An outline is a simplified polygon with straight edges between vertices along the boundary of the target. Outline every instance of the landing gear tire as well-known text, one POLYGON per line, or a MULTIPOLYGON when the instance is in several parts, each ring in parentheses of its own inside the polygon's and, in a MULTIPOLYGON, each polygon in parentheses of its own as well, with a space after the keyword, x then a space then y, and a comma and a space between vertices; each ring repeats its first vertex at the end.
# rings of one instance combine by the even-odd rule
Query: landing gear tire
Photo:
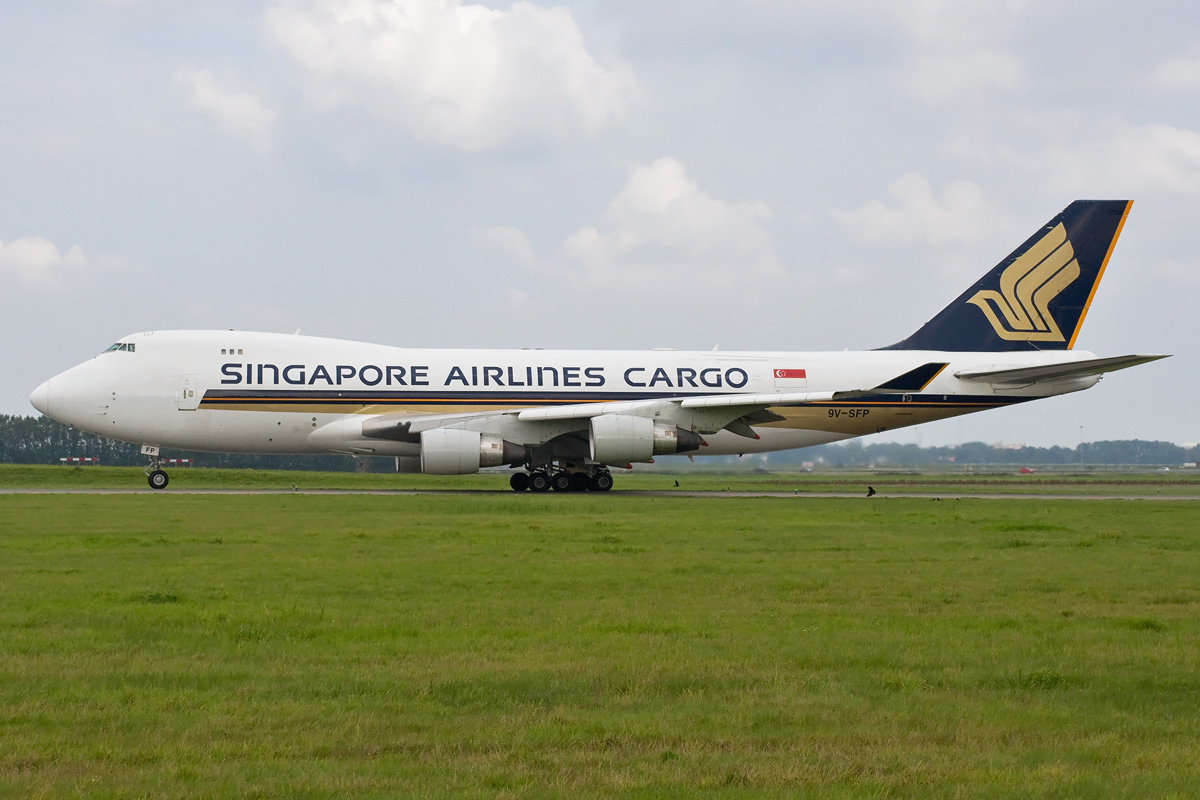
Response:
POLYGON ((511 475, 510 480, 510 486, 513 491, 520 492, 527 490, 530 486, 530 474, 523 472, 516 472, 511 475))
POLYGON ((590 490, 605 492, 611 490, 613 483, 613 479, 611 474, 607 472, 599 472, 590 478, 590 490))
POLYGON ((586 473, 582 472, 571 473, 571 491, 587 491, 590 487, 590 479, 586 473))
POLYGON ((534 492, 545 492, 549 490, 550 486, 550 478, 543 472, 534 472, 529 477, 529 489, 534 492))
POLYGON ((573 488, 571 475, 567 472, 560 472, 551 477, 551 485, 554 490, 560 492, 565 492, 569 491, 573 488))
POLYGON ((169 478, 166 472, 159 469, 155 469, 148 474, 148 483, 151 489, 160 490, 166 488, 169 482, 169 478))

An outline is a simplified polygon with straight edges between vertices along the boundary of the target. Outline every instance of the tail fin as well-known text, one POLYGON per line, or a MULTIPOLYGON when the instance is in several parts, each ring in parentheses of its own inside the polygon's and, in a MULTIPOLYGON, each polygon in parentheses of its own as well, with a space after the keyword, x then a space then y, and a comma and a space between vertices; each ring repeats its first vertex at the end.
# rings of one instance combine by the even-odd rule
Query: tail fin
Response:
POLYGON ((983 351, 1059 350, 1072 348, 1133 201, 1078 201, 1071 204, 936 316, 907 339, 882 349, 895 350, 983 351))

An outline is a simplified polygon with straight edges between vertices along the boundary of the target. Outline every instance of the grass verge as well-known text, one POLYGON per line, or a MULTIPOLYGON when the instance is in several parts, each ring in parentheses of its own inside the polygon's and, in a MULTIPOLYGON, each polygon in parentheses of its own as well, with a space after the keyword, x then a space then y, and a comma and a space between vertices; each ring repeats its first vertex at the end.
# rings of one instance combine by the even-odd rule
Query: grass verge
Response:
MULTIPOLYGON (((657 490, 819 493, 838 492, 865 493, 868 484, 885 494, 937 493, 946 494, 1088 494, 1200 496, 1200 473, 1191 470, 1168 473, 1051 473, 1028 475, 988 473, 904 472, 851 472, 839 470, 807 473, 716 473, 705 470, 689 470, 681 463, 678 473, 653 470, 617 471, 615 491, 653 491, 657 490)), ((445 477, 438 475, 190 468, 169 469, 171 485, 164 491, 240 489, 288 491, 295 487, 302 491, 508 490, 509 470, 445 477)), ((140 467, 73 467, 30 465, 0 465, 0 489, 147 489, 146 479, 140 467)))
POLYGON ((1200 789, 1200 651, 1198 507, 1189 502, 740 500, 601 496, 173 496, 169 493, 141 496, 0 496, 0 704, 0 785, 15 796, 562 797, 744 797, 768 794, 832 797, 1194 796, 1200 789))

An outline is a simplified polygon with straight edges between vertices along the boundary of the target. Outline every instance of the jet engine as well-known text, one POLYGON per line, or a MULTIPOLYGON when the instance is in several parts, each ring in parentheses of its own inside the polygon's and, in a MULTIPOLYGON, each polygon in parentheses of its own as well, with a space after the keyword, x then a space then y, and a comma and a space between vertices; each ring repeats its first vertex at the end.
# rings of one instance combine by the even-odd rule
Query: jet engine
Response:
POLYGON ((656 422, 649 418, 624 415, 609 414, 593 417, 590 422, 590 452, 592 459, 603 464, 620 465, 651 460, 653 455, 683 453, 698 450, 702 443, 701 437, 696 433, 672 425, 656 422))
POLYGON ((478 472, 480 468, 519 463, 524 460, 524 448, 503 440, 500 436, 461 429, 437 428, 422 432, 420 446, 421 450, 420 461, 421 472, 428 474, 465 474, 478 472))

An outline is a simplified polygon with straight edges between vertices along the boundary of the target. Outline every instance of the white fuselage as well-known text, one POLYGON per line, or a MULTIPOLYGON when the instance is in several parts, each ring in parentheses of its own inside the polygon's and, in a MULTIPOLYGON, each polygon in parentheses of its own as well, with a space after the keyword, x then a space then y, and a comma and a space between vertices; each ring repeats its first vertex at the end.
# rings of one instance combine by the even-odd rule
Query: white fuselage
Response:
MULTIPOLYGON (((31 400, 46 415, 85 431, 133 443, 202 451, 256 453, 350 453, 414 456, 418 444, 363 436, 363 422, 375 418, 462 415, 461 426, 495 433, 530 446, 580 427, 578 420, 535 423, 519 420, 513 410, 592 403, 741 394, 859 391, 856 396, 770 409, 766 419, 751 423, 758 440, 726 430, 708 434, 702 455, 771 451, 824 443, 1091 387, 1099 377, 1092 375, 1024 387, 998 386, 958 378, 955 373, 1032 366, 1093 358, 1087 352, 952 352, 889 350, 857 352, 575 351, 411 349, 295 335, 228 331, 156 331, 123 338, 125 349, 109 351, 52 378, 36 390, 31 400), (880 394, 868 390, 928 363, 947 363, 927 385, 908 393, 880 394)), ((662 421, 688 427, 686 416, 662 421)))

